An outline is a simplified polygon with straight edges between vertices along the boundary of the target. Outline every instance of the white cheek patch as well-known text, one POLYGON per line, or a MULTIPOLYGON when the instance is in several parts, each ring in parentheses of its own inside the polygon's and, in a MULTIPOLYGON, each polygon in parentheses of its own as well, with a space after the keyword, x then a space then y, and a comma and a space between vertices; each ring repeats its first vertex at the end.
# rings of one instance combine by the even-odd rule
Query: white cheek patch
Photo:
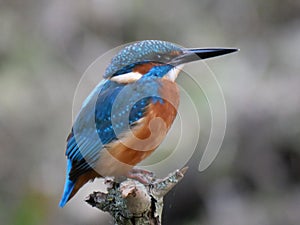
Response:
POLYGON ((142 77, 142 76, 143 75, 138 72, 131 72, 124 74, 111 77, 110 80, 113 81, 117 82, 118 83, 130 83, 134 82, 138 80, 142 77))
POLYGON ((175 82, 176 79, 183 68, 184 66, 184 64, 182 64, 180 65, 175 67, 168 72, 168 73, 163 77, 173 82, 175 82))
MULTIPOLYGON (((110 80, 115 82, 124 84, 131 83, 132 83, 140 79, 140 78, 144 75, 138 72, 130 72, 128 73, 111 77, 110 80)), ((183 68, 184 66, 184 64, 177 66, 169 71, 163 78, 167 79, 173 82, 175 82, 176 79, 183 68)))

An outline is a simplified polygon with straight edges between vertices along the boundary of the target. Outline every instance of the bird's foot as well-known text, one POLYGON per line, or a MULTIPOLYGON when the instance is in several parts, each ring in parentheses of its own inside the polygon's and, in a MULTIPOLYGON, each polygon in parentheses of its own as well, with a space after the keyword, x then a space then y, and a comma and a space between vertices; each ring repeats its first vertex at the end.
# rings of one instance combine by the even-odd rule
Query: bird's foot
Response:
POLYGON ((153 183, 156 179, 154 173, 148 170, 141 169, 135 168, 133 168, 127 175, 128 178, 134 179, 145 185, 147 185, 153 183))

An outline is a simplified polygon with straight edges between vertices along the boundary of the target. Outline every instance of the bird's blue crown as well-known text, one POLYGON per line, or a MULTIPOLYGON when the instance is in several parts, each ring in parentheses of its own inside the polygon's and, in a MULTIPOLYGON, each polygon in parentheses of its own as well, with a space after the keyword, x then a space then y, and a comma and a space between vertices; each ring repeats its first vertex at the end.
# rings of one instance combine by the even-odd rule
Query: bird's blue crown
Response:
POLYGON ((182 52, 182 48, 179 46, 169 42, 157 40, 144 40, 146 41, 141 41, 127 46, 119 52, 116 56, 112 58, 110 65, 108 66, 104 75, 104 78, 108 78, 120 73, 118 72, 125 69, 124 68, 136 65, 137 64, 147 62, 159 62, 161 63, 168 62, 172 56, 174 57, 182 52))

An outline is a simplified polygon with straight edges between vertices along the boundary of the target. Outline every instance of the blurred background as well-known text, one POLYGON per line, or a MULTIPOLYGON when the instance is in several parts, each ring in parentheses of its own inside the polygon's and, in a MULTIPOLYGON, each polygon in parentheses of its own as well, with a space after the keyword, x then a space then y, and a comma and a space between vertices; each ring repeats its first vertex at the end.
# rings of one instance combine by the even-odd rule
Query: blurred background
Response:
MULTIPOLYGON (((189 163, 190 168, 187 177, 167 196, 164 212, 164 224, 213 225, 221 224, 240 225, 300 225, 300 63, 300 1, 258 0, 206 0, 170 1, 112 0, 74 1, 0 0, 0 194, 0 224, 23 225, 43 224, 47 225, 114 224, 108 215, 90 207, 83 200, 92 190, 96 190, 101 184, 88 185, 63 210, 57 207, 63 188, 65 172, 65 140, 72 123, 72 102, 76 87, 84 71, 96 58, 110 49, 128 42, 146 39, 158 39, 170 41, 188 47, 236 47, 241 49, 240 53, 208 61, 209 66, 215 73, 224 92, 228 113, 227 130, 221 150, 213 164, 203 172, 197 172, 201 151, 196 151, 189 163)), ((190 68, 197 73, 197 65, 193 64, 190 68)))

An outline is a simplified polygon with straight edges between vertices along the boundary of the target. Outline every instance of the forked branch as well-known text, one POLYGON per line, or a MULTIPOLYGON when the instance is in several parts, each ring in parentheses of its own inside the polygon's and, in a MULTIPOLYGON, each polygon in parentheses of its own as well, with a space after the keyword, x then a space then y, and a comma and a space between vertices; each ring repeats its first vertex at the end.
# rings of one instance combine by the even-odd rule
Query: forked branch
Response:
POLYGON ((120 183, 116 182, 113 178, 106 178, 105 183, 107 188, 107 192, 94 192, 87 197, 86 202, 92 206, 109 213, 113 216, 116 225, 161 225, 162 212, 163 206, 163 198, 184 176, 187 170, 187 166, 170 174, 166 177, 162 179, 156 179, 152 173, 141 173, 138 175, 144 179, 152 182, 145 184, 133 179, 128 179, 120 183))

